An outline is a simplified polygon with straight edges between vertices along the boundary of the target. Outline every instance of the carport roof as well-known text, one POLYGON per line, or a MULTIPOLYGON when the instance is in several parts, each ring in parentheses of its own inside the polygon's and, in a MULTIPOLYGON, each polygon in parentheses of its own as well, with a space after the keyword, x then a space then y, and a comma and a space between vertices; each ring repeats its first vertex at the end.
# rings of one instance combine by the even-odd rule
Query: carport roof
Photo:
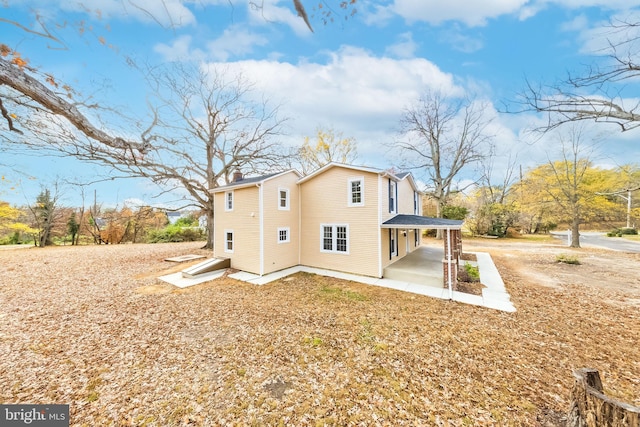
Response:
POLYGON ((453 220, 438 218, 434 218, 415 215, 399 214, 382 223, 381 228, 405 228, 410 229, 414 228, 425 229, 461 229, 463 221, 459 220, 453 220))

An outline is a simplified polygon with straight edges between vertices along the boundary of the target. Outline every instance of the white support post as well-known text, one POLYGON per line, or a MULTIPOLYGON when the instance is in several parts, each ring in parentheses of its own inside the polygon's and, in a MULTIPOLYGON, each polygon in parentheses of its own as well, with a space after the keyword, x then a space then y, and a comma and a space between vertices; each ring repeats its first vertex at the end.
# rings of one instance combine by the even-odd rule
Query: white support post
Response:
POLYGON ((448 241, 447 247, 448 279, 449 299, 451 300, 453 298, 452 279, 452 259, 451 236, 451 229, 447 227, 447 243, 448 241))

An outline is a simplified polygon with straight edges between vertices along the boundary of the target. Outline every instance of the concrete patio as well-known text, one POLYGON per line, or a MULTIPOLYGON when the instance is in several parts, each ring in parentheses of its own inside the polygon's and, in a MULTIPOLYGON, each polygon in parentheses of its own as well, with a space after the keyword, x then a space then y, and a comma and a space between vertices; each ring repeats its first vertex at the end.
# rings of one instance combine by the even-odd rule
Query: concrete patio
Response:
MULTIPOLYGON (((305 266, 296 266, 262 276, 242 271, 228 275, 232 278, 257 285, 263 285, 299 272, 305 272, 315 274, 408 292, 440 299, 451 300, 467 304, 485 307, 507 312, 512 312, 516 311, 499 273, 488 253, 475 252, 480 276, 480 282, 485 286, 482 291, 482 295, 476 295, 455 291, 451 291, 443 286, 443 270, 442 266, 443 252, 442 247, 427 246, 423 245, 410 254, 385 269, 383 278, 370 277, 305 266)), ((158 278, 181 288, 213 280, 223 275, 226 270, 223 270, 200 275, 193 278, 184 278, 180 272, 158 278)))

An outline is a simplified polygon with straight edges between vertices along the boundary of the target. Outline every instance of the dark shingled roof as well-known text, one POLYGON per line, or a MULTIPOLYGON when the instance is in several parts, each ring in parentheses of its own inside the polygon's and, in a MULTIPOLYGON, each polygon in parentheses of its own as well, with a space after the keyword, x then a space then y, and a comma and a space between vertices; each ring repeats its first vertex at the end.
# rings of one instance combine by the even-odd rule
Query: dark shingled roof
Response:
POLYGON ((453 220, 412 215, 399 214, 382 223, 383 228, 418 228, 437 229, 439 228, 444 229, 449 228, 456 229, 460 229, 463 223, 461 220, 453 220))
POLYGON ((279 172, 271 174, 255 177, 241 179, 237 181, 221 186, 217 187, 218 189, 223 188, 242 186, 260 182, 277 175, 283 172, 279 172))

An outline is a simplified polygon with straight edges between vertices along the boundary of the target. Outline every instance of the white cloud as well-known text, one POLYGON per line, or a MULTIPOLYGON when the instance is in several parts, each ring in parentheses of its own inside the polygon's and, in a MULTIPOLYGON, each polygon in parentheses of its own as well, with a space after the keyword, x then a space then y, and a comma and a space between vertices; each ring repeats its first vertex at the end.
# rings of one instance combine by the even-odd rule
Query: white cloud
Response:
POLYGON ((115 0, 93 0, 89 3, 63 1, 59 2, 60 6, 63 10, 79 12, 86 12, 94 17, 131 18, 143 22, 150 22, 157 23, 165 27, 178 28, 196 23, 196 18, 190 9, 186 6, 182 0, 131 0, 127 1, 115 0))
POLYGON ((450 0, 446 1, 438 0, 395 0, 394 4, 392 7, 393 11, 409 22, 420 21, 424 21, 433 24, 439 24, 446 21, 460 21, 470 26, 480 26, 485 25, 487 20, 501 15, 515 13, 529 1, 527 0, 485 0, 481 2, 476 1, 458 0, 450 0))
POLYGON ((312 135, 318 126, 331 127, 347 136, 356 138, 361 159, 385 164, 383 144, 391 141, 395 134, 402 110, 418 99, 428 89, 438 89, 460 97, 465 90, 455 84, 453 76, 440 70, 436 65, 424 59, 395 59, 374 56, 364 50, 343 46, 339 51, 329 54, 327 63, 301 62, 294 64, 268 60, 256 61, 241 61, 210 65, 227 69, 231 73, 240 73, 249 80, 255 82, 256 95, 264 94, 274 103, 282 103, 281 113, 291 119, 288 125, 290 129, 289 143, 300 144, 303 137, 312 135))
POLYGON ((158 43, 154 46, 153 50, 163 56, 166 61, 173 61, 196 60, 198 61, 207 59, 205 52, 199 49, 191 47, 192 37, 187 35, 177 37, 171 44, 158 43))
POLYGON ((554 6, 567 9, 576 9, 590 7, 598 7, 608 10, 624 11, 640 5, 640 0, 486 0, 482 1, 452 0, 445 1, 437 0, 394 0, 393 4, 388 6, 375 6, 374 11, 366 15, 366 23, 371 24, 378 24, 387 22, 395 14, 400 16, 409 22, 427 22, 434 25, 438 25, 448 21, 465 23, 469 27, 486 25, 488 20, 502 16, 514 14, 522 20, 528 19, 550 6, 554 6))
POLYGON ((418 47, 417 43, 413 40, 411 32, 407 32, 399 35, 398 37, 400 40, 396 43, 387 47, 385 51, 386 54, 398 58, 410 58, 414 56, 415 52, 418 47))
POLYGON ((458 24, 454 24, 451 28, 444 31, 439 36, 440 40, 450 45, 454 49, 466 53, 473 53, 483 48, 484 44, 479 38, 474 38, 463 34, 458 24))
POLYGON ((255 46, 263 46, 267 45, 268 41, 266 37, 253 33, 238 25, 234 25, 224 30, 221 36, 217 39, 208 43, 207 46, 211 58, 220 61, 225 61, 232 57, 237 57, 252 53, 255 46))

